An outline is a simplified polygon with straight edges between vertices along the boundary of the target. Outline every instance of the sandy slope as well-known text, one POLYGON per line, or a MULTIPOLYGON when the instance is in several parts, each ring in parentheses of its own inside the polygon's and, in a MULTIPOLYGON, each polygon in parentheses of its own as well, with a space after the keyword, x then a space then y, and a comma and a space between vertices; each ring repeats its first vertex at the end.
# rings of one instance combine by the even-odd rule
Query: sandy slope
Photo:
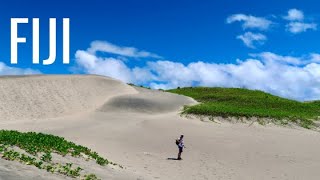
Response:
POLYGON ((137 93, 134 89, 117 81, 115 81, 109 78, 98 76, 34 76, 0 77, 0 116, 1 118, 17 120, 34 119, 48 118, 52 117, 63 116, 84 111, 93 111, 104 103, 108 98, 119 95, 137 93))
MULTIPOLYGON (((1 128, 31 131, 40 131, 63 136, 78 143, 88 146, 104 155, 113 161, 123 165, 127 168, 123 170, 97 170, 96 174, 105 179, 246 179, 316 179, 320 177, 319 165, 320 133, 301 129, 292 129, 273 126, 264 127, 259 125, 235 124, 222 123, 222 124, 204 122, 180 117, 178 111, 183 105, 195 103, 192 99, 158 91, 153 91, 131 87, 108 78, 96 76, 37 76, 35 77, 7 78, 0 79, 1 119, 0 124, 1 128), (184 161, 169 160, 176 157, 177 151, 174 141, 182 132, 186 136, 185 142, 187 147, 183 155, 184 161), (10 87, 13 88, 15 93, 5 91, 10 87), (38 88, 37 92, 29 92, 38 88), (47 111, 38 109, 45 107, 47 111), (59 106, 64 111, 59 111, 59 106)), ((11 162, 0 160, 0 170, 0 177, 19 177, 29 171, 27 179, 49 177, 53 179, 62 178, 58 176, 46 176, 37 170, 33 169, 25 169, 11 162)))

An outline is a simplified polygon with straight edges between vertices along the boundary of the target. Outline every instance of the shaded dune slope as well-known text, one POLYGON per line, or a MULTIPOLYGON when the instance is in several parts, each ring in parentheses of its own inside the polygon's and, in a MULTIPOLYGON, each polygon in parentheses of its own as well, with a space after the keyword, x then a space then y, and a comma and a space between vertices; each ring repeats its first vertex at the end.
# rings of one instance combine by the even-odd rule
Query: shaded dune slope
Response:
POLYGON ((99 111, 105 112, 112 111, 129 112, 148 113, 156 114, 158 113, 177 112, 183 105, 192 104, 196 102, 192 99, 187 97, 169 93, 159 91, 155 90, 151 90, 137 87, 134 88, 138 91, 138 94, 123 95, 121 96, 113 97, 100 108, 99 107, 99 111))
POLYGON ((82 112, 98 111, 102 112, 115 111, 130 111, 144 113, 160 113, 164 112, 175 111, 182 107, 183 105, 195 102, 190 98, 163 92, 133 87, 121 82, 107 77, 91 75, 38 75, 36 76, 9 76, 0 78, 0 118, 3 120, 16 120, 31 119, 52 118, 75 114, 82 112))

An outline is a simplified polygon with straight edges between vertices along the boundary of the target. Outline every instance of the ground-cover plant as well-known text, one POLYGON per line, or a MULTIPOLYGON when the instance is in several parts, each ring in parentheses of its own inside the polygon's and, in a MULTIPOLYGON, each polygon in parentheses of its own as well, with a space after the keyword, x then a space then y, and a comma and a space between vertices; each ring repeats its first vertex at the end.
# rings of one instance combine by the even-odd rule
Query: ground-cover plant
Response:
MULTIPOLYGON (((27 165, 32 165, 45 170, 52 173, 57 173, 65 175, 71 177, 81 177, 81 171, 84 170, 80 167, 73 167, 73 163, 68 163, 64 164, 56 163, 52 161, 52 153, 56 153, 63 156, 70 155, 74 157, 82 158, 91 159, 95 160, 97 164, 102 165, 106 165, 110 162, 101 156, 97 153, 86 147, 78 145, 72 142, 68 141, 61 137, 56 136, 47 134, 31 132, 21 132, 9 130, 0 130, 0 154, 4 160, 17 161, 27 165), (25 154, 15 149, 17 148, 26 152, 25 154)), ((83 179, 93 180, 98 178, 93 174, 83 175, 83 179)))
POLYGON ((97 175, 91 174, 87 174, 89 175, 85 175, 84 180, 97 180, 99 179, 95 176, 97 175))
POLYGON ((47 152, 41 156, 41 160, 46 162, 50 162, 52 159, 51 153, 49 152, 47 152))
POLYGON ((76 145, 75 143, 68 141, 61 137, 56 136, 47 134, 32 132, 27 132, 23 133, 23 132, 14 131, 0 130, 0 143, 2 144, 16 146, 20 148, 33 155, 37 155, 37 153, 42 152, 46 153, 44 157, 47 161, 51 158, 49 153, 53 152, 64 156, 69 154, 75 157, 84 154, 89 157, 95 159, 98 164, 103 165, 108 164, 108 160, 103 158, 97 153, 86 147, 80 145, 76 145))
POLYGON ((311 128, 314 124, 314 120, 317 120, 320 115, 320 103, 316 101, 314 102, 301 102, 287 99, 272 95, 261 91, 236 88, 217 88, 195 87, 190 87, 188 88, 181 88, 169 90, 167 92, 175 93, 191 97, 201 103, 199 104, 185 107, 182 113, 185 114, 204 115, 214 117, 214 116, 229 117, 246 117, 269 118, 281 123, 282 124, 290 122, 293 122, 307 128, 311 128))
POLYGON ((58 163, 49 162, 45 163, 44 161, 38 160, 34 157, 32 157, 23 153, 18 152, 14 150, 9 147, 5 147, 7 148, 3 148, 0 152, 2 154, 2 158, 11 161, 18 161, 27 165, 33 165, 39 168, 40 169, 44 169, 48 171, 48 172, 55 173, 55 172, 71 177, 79 177, 80 175, 80 171, 83 169, 79 167, 74 168, 72 167, 72 163, 67 163, 64 165, 62 165, 58 163))

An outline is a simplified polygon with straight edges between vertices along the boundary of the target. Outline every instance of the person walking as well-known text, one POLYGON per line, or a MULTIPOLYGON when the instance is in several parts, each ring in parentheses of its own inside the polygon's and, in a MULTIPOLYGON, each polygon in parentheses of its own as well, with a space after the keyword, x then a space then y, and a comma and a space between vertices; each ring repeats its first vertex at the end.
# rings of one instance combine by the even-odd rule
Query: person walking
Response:
POLYGON ((179 150, 178 157, 177 159, 180 160, 182 160, 181 155, 183 151, 184 147, 185 149, 184 140, 184 135, 181 135, 179 139, 176 140, 176 144, 177 144, 179 150))

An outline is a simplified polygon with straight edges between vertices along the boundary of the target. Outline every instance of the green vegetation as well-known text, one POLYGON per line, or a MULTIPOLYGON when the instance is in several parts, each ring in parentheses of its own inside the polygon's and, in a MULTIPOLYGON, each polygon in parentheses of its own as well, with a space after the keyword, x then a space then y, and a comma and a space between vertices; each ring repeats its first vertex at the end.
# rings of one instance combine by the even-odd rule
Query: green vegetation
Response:
MULTIPOLYGON (((81 158, 86 158, 86 160, 92 159, 96 161, 96 163, 103 166, 108 164, 110 162, 106 159, 105 159, 95 152, 86 147, 78 145, 72 142, 70 142, 61 137, 41 133, 29 132, 23 133, 23 132, 4 130, 0 130, 0 155, 2 155, 2 158, 11 161, 18 161, 27 165, 32 165, 45 170, 52 173, 57 173, 76 178, 77 177, 81 177, 81 173, 80 173, 83 169, 79 167, 73 167, 72 163, 61 164, 53 162, 52 157, 52 153, 58 154, 62 156, 70 155, 74 157, 81 158), (27 153, 20 152, 17 148, 25 152, 27 153)), ((90 180, 99 179, 93 174, 83 175, 83 179, 90 180)))
POLYGON ((236 88, 214 88, 198 87, 194 88, 191 87, 187 88, 181 88, 169 90, 167 92, 175 93, 191 97, 201 103, 193 106, 186 106, 183 111, 182 114, 204 115, 214 117, 218 116, 225 117, 246 117, 269 118, 278 123, 285 124, 289 122, 293 122, 307 128, 311 128, 314 124, 314 120, 318 120, 318 116, 320 116, 320 102, 316 101, 312 102, 300 102, 279 97, 261 91, 236 88))

